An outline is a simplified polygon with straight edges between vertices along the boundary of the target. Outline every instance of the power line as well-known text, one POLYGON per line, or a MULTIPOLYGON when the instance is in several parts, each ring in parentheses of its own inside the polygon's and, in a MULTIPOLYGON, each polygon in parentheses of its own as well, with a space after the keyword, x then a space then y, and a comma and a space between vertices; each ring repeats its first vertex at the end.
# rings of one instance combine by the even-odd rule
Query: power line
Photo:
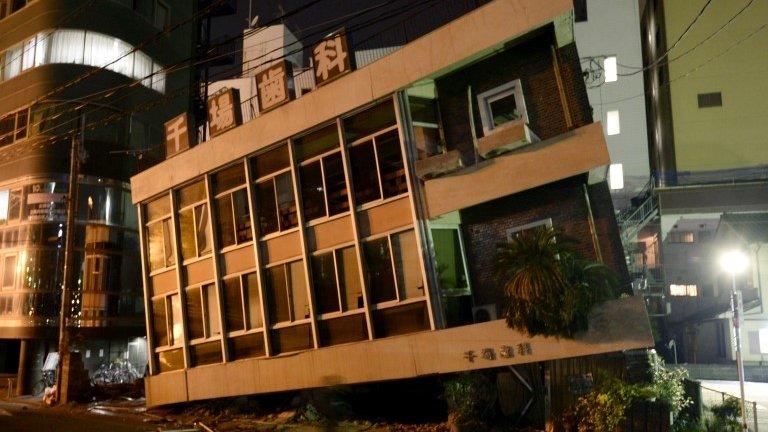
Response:
MULTIPOLYGON (((103 120, 85 125, 84 129, 91 130, 137 112, 145 111, 166 101, 171 100, 181 94, 191 90, 187 85, 173 90, 173 92, 161 98, 138 105, 131 110, 127 110, 120 113, 115 113, 103 120)), ((67 113, 77 112, 91 102, 82 100, 82 98, 76 101, 72 101, 73 104, 81 104, 80 107, 59 113, 53 118, 49 117, 37 123, 27 125, 29 131, 33 126, 41 124, 45 121, 49 121, 67 113)), ((403 11, 396 11, 389 14, 383 14, 379 16, 353 27, 355 29, 362 28, 373 22, 379 21, 390 18, 394 15, 403 11)), ((41 147, 50 142, 58 140, 62 136, 76 131, 78 129, 71 129, 36 143, 35 147, 41 147)), ((285 54, 279 57, 271 59, 249 69, 256 68, 268 63, 288 56, 301 51, 306 48, 302 48, 285 54)), ((58 128, 72 122, 77 119, 73 119, 54 126, 54 128, 58 128)), ((134 85, 149 78, 155 74, 155 72, 131 84, 134 85)), ((436 0, 425 0, 415 6, 425 5, 436 0)), ((411 5, 402 9, 409 10, 415 9, 414 5, 411 5)), ((378 35, 392 27, 390 26, 375 34, 378 35)), ((192 66, 192 64, 188 64, 174 70, 192 66)), ((259 57, 262 58, 269 54, 269 52, 259 57)), ((413 16, 405 17, 401 22, 413 16)), ((188 61, 185 61, 173 66, 177 66, 188 61)), ((422 12, 428 8, 424 8, 418 12, 422 12)), ((210 61, 210 59, 206 59, 203 61, 210 61)), ((124 85, 117 87, 126 87, 124 85)), ((309 37, 314 34, 306 36, 309 37)))
POLYGON ((677 39, 664 53, 653 62, 649 65, 639 67, 620 65, 620 66, 628 68, 639 69, 639 71, 632 72, 632 74, 638 73, 656 65, 669 55, 672 49, 674 49, 681 41, 690 31, 712 2, 712 0, 707 0, 706 2, 694 18, 688 25, 681 35, 677 39))
MULTIPOLYGON (((709 35, 689 49, 685 51, 676 57, 670 59, 664 63, 666 65, 681 58, 697 49, 705 43, 719 34, 728 26, 733 22, 748 8, 753 4, 755 0, 749 0, 740 10, 714 32, 709 35)), ((645 71, 659 65, 664 58, 668 55, 671 49, 671 47, 664 55, 645 67, 636 71, 629 73, 619 73, 618 76, 631 76, 645 71)))
MULTIPOLYGON (((664 86, 668 86, 672 83, 680 79, 685 78, 718 58, 719 58, 726 54, 736 47, 767 28, 768 28, 768 23, 766 23, 756 29, 744 37, 738 40, 723 51, 715 55, 710 57, 700 64, 681 75, 674 78, 665 83, 660 84, 659 87, 664 86)), ((651 94, 653 90, 651 90, 632 96, 598 104, 601 105, 605 105, 617 103, 633 99, 651 94)))

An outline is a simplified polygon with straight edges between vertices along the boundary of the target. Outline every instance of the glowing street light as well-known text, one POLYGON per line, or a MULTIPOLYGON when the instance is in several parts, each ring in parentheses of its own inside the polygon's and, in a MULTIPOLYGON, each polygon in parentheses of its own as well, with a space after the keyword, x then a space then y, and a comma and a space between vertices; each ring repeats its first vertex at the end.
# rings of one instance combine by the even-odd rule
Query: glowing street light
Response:
POLYGON ((732 282, 731 308, 733 315, 733 324, 735 333, 736 347, 736 360, 740 386, 740 403, 742 418, 741 430, 747 431, 747 426, 745 406, 744 373, 742 354, 741 337, 740 325, 743 314, 743 304, 741 291, 737 289, 736 282, 736 275, 744 272, 749 265, 749 259, 745 253, 739 250, 735 249, 723 253, 720 257, 719 263, 722 269, 726 272, 731 274, 732 282))

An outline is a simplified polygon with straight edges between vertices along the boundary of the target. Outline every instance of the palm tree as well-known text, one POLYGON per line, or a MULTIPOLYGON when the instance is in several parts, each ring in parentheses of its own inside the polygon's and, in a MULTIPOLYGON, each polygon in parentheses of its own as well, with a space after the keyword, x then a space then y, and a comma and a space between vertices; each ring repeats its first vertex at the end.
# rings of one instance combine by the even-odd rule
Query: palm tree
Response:
POLYGON ((506 301, 504 311, 508 326, 531 335, 539 334, 566 337, 573 337, 576 333, 587 329, 589 313, 593 306, 605 300, 615 297, 616 279, 611 270, 603 264, 582 258, 573 248, 573 241, 550 227, 539 227, 516 234, 509 242, 498 245, 495 265, 497 281, 504 291, 506 301))

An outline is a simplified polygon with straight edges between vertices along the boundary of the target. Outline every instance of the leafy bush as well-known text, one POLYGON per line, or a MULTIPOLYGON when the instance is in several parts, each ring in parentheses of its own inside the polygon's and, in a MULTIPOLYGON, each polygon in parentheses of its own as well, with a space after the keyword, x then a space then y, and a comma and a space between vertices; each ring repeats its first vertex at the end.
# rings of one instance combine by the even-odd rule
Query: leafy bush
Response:
POLYGON ((617 279, 611 270, 603 264, 584 259, 573 249, 573 241, 550 227, 540 227, 524 231, 510 240, 497 246, 496 259, 496 277, 499 284, 504 287, 505 301, 504 312, 508 326, 530 335, 545 335, 571 338, 578 332, 587 330, 589 313, 595 305, 616 296, 617 279))
POLYGON ((578 432, 613 432, 626 420, 626 412, 639 393, 640 389, 638 385, 628 384, 615 378, 605 378, 598 386, 589 393, 579 398, 575 406, 566 416, 566 422, 577 427, 578 432))
POLYGON ((684 369, 666 369, 664 360, 652 350, 650 357, 651 382, 646 388, 647 393, 645 398, 658 400, 666 405, 675 417, 682 410, 693 402, 685 396, 684 379, 688 377, 688 372, 684 369))
POLYGON ((740 423, 741 409, 739 399, 732 397, 728 397, 722 404, 716 405, 709 408, 715 418, 705 421, 705 428, 707 432, 740 432, 740 423))
POLYGON ((492 411, 496 401, 497 395, 494 383, 484 374, 480 372, 467 372, 452 376, 444 381, 444 395, 451 419, 457 423, 465 423, 482 425, 492 411))

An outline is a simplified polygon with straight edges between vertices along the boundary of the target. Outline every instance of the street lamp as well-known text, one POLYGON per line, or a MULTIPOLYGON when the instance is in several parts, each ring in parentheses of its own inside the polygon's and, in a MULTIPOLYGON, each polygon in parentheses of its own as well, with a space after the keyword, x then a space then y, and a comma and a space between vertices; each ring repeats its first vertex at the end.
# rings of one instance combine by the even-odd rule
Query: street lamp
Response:
POLYGON ((738 290, 736 284, 736 275, 740 274, 746 270, 749 264, 749 258, 740 250, 735 249, 723 253, 720 258, 720 266, 726 272, 731 274, 732 282, 731 308, 733 315, 733 324, 735 333, 736 347, 736 359, 741 395, 740 403, 742 418, 741 430, 747 430, 747 426, 745 405, 744 372, 742 354, 740 325, 743 314, 743 303, 741 290, 738 290))

